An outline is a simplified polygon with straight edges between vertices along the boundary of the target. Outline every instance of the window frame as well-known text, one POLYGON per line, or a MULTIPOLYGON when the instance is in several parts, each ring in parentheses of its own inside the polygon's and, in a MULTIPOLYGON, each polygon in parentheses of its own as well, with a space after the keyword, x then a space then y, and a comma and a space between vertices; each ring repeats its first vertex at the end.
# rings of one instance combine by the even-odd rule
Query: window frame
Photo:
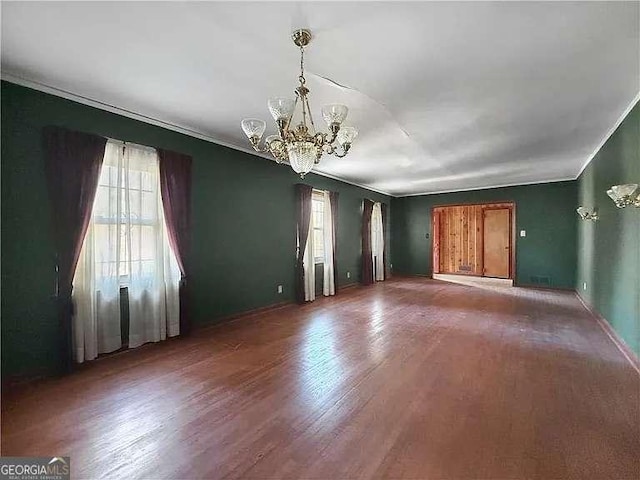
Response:
POLYGON ((313 189, 312 192, 312 199, 311 233, 313 236, 313 260, 315 264, 324 264, 325 260, 324 241, 324 237, 325 233, 324 228, 324 216, 325 212, 324 191, 313 189), (315 215, 316 210, 314 207, 314 202, 318 202, 322 205, 323 221, 320 226, 316 226, 315 215), (315 232, 320 230, 322 241, 322 256, 316 256, 316 239, 315 232))
MULTIPOLYGON (((140 175, 137 187, 132 187, 128 181, 124 181, 124 177, 127 173, 123 163, 116 165, 103 165, 98 182, 98 190, 105 187, 108 191, 110 196, 112 190, 119 190, 132 192, 136 192, 142 205, 142 197, 144 193, 150 193, 155 196, 160 194, 157 182, 157 177, 154 182, 156 184, 150 189, 145 186, 142 175, 146 170, 130 169, 129 173, 133 171, 140 175), (107 181, 102 183, 102 175, 106 173, 105 166, 116 170, 116 178, 112 176, 113 171, 107 175, 107 181)), ((164 213, 157 210, 157 205, 154 218, 131 215, 129 218, 129 227, 140 227, 140 234, 139 242, 142 242, 142 228, 147 227, 154 229, 161 228, 162 219, 159 217, 164 213)), ((129 271, 123 271, 123 262, 127 270, 127 263, 153 261, 153 259, 146 259, 141 257, 136 260, 130 258, 133 252, 128 252, 129 259, 121 259, 116 267, 118 272, 119 284, 121 288, 130 286, 131 280, 131 272, 129 271)), ((121 220, 117 218, 117 214, 105 216, 106 215, 97 214, 94 209, 91 214, 92 221, 95 226, 112 226, 120 224, 121 220)), ((152 147, 140 146, 124 142, 122 145, 122 153, 125 154, 127 147, 132 148, 140 147, 147 149, 152 147)), ((100 269, 99 265, 113 262, 104 262, 96 261, 93 268, 100 269)), ((126 247, 121 251, 126 252, 126 247)), ((96 200, 98 195, 98 191, 96 193, 96 200)), ((94 208, 96 204, 94 199, 94 208)))

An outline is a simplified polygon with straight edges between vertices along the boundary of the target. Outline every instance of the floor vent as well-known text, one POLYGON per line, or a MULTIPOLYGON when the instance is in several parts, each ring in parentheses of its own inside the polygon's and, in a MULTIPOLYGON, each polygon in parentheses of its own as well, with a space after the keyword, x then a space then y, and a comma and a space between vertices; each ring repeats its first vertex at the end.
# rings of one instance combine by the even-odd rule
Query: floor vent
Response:
POLYGON ((473 270, 472 266, 470 265, 461 265, 458 270, 460 271, 469 272, 473 270))

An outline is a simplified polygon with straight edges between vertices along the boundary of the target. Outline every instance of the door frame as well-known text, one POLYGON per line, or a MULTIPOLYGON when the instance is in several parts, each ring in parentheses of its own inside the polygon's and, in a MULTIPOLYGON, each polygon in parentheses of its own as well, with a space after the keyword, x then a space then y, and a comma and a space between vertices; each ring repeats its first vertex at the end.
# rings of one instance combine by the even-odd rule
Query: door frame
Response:
MULTIPOLYGON (((483 241, 482 261, 483 275, 469 274, 460 274, 460 275, 484 277, 484 210, 491 209, 503 209, 508 208, 510 211, 510 225, 511 235, 510 239, 509 278, 513 281, 513 285, 516 286, 516 242, 517 238, 516 231, 516 202, 512 200, 505 200, 503 201, 469 202, 433 205, 430 210, 431 218, 431 263, 432 265, 430 277, 433 278, 433 275, 439 273, 440 265, 435 265, 434 261, 441 258, 440 253, 435 251, 436 244, 440 244, 440 238, 436 239, 435 232, 440 233, 440 226, 435 224, 436 218, 440 219, 440 214, 434 210, 449 207, 474 206, 481 206, 483 211, 483 220, 481 228, 481 234, 483 241)), ((452 275, 457 275, 453 272, 452 275)))

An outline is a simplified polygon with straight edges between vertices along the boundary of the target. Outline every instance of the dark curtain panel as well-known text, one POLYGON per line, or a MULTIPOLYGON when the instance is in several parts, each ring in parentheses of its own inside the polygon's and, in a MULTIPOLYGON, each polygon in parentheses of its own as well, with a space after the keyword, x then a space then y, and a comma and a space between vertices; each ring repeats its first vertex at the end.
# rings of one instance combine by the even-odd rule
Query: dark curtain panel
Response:
POLYGON ((332 216, 333 236, 332 242, 333 252, 333 266, 334 276, 335 292, 337 295, 338 289, 338 271, 337 264, 338 266, 337 255, 337 240, 338 218, 338 204, 339 192, 330 192, 331 212, 332 216))
POLYGON ((373 263, 371 239, 371 226, 372 212, 374 204, 371 200, 364 199, 362 230, 362 278, 361 280, 363 285, 369 285, 374 283, 373 270, 373 263))
POLYGON ((303 263, 304 252, 307 244, 312 204, 312 187, 304 184, 296 184, 295 189, 296 197, 297 232, 298 238, 298 248, 296 254, 296 299, 298 303, 305 303, 305 293, 304 291, 305 283, 303 263))
POLYGON ((387 206, 384 202, 381 205, 381 214, 383 235, 384 241, 383 255, 384 277, 385 281, 388 276, 387 259, 387 255, 388 249, 386 232, 387 234, 387 225, 386 221, 387 217, 387 206))
POLYGON ((58 317, 61 339, 61 366, 64 372, 70 370, 73 362, 72 341, 72 282, 86 232, 90 221, 92 208, 96 193, 107 139, 99 136, 52 126, 43 128, 43 137, 45 153, 45 171, 52 208, 56 255, 58 317))
POLYGON ((159 159, 160 185, 164 216, 167 225, 169 241, 176 256, 181 272, 181 278, 179 294, 180 302, 180 335, 188 335, 191 328, 190 318, 188 313, 189 301, 189 284, 188 279, 190 272, 191 196, 191 175, 192 157, 182 154, 157 148, 159 159))

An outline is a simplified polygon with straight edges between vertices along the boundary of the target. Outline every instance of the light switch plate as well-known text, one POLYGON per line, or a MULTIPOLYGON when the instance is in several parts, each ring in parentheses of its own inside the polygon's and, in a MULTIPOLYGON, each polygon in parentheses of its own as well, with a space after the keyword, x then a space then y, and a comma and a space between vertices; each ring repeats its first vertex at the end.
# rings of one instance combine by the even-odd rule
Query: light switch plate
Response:
POLYGON ((520 237, 526 237, 526 230, 521 230, 520 233, 520 237))

